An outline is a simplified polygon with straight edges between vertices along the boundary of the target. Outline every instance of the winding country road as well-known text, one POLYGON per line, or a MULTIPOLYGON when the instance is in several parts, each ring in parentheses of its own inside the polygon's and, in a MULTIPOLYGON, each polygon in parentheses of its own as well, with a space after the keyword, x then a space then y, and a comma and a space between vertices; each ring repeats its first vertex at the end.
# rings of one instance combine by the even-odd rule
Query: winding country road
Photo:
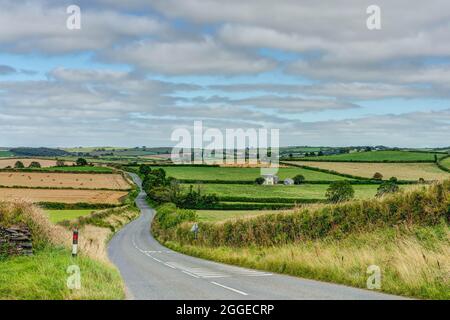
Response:
MULTIPOLYGON (((150 225, 155 211, 149 207, 145 200, 146 195, 142 190, 136 200, 137 205, 142 213, 140 217, 126 226, 113 237, 109 244, 108 251, 110 259, 118 268, 125 282, 129 299, 172 299, 176 300, 217 299, 235 300, 240 299, 380 299, 396 299, 400 297, 344 286, 248 269, 217 263, 181 254, 168 249, 157 242, 150 233, 150 225)), ((131 174, 135 183, 140 187, 142 182, 137 175, 131 174)))

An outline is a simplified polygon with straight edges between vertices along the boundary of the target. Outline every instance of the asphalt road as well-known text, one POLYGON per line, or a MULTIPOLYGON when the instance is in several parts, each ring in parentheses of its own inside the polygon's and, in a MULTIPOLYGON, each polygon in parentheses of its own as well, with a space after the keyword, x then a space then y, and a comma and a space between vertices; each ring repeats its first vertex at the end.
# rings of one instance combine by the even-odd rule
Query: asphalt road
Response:
MULTIPOLYGON (((273 274, 268 272, 252 270, 218 263, 189 256, 172 251, 158 243, 150 233, 150 225, 155 211, 149 207, 145 200, 145 193, 141 191, 136 202, 142 213, 140 217, 126 226, 113 237, 109 244, 108 251, 110 259, 118 268, 125 282, 129 299, 161 299, 188 300, 223 299, 231 300, 242 299, 337 299, 396 299, 400 297, 382 294, 377 292, 283 275, 273 274)), ((141 182, 137 175, 132 175, 133 180, 140 186, 141 182)))

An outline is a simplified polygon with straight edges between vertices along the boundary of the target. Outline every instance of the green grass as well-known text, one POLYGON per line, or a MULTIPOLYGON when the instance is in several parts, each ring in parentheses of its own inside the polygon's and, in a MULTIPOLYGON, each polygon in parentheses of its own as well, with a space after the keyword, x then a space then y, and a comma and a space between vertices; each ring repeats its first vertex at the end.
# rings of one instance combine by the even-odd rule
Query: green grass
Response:
POLYGON ((46 248, 29 257, 15 257, 4 260, 0 260, 0 299, 27 300, 98 299, 124 299, 124 294, 121 278, 117 270, 100 262, 81 256, 73 258, 68 250, 56 248, 46 248), (69 275, 66 271, 70 265, 75 265, 79 266, 81 273, 81 290, 71 290, 66 287, 67 279, 69 275))
MULTIPOLYGON (((193 180, 205 180, 252 181, 261 176, 261 168, 244 168, 222 167, 188 167, 182 166, 178 167, 174 166, 167 167, 160 167, 166 171, 167 175, 178 179, 193 180)), ((304 176, 306 180, 313 181, 332 181, 349 179, 341 176, 315 171, 301 168, 288 167, 290 168, 280 168, 278 173, 279 179, 291 178, 300 174, 304 176)), ((159 168, 157 167, 152 167, 153 168, 159 168)))
MULTIPOLYGON (((201 184, 195 185, 200 187, 203 193, 211 194, 214 193, 219 196, 245 197, 252 198, 281 198, 314 199, 325 199, 325 195, 328 185, 324 184, 306 184, 293 186, 275 185, 277 186, 254 185, 228 184, 201 184)), ((375 196, 378 185, 353 185, 355 192, 355 197, 359 199, 370 198, 375 196)), ((189 184, 184 184, 181 186, 185 189, 189 188, 189 184)))
POLYGON ((12 157, 14 154, 12 152, 5 150, 0 150, 0 158, 3 157, 12 157))
POLYGON ((86 216, 90 214, 95 210, 92 209, 87 209, 83 210, 46 210, 50 217, 50 222, 55 223, 66 220, 72 220, 82 216, 86 216))
MULTIPOLYGON (((403 151, 373 151, 369 152, 360 152, 345 154, 323 156, 309 157, 304 158, 307 160, 313 160, 348 161, 411 161, 434 161, 434 153, 415 152, 403 151)), ((437 154, 438 158, 442 157, 444 154, 437 154)))
POLYGON ((262 210, 258 211, 240 210, 197 210, 196 212, 199 221, 206 222, 214 222, 221 221, 229 219, 246 217, 259 215, 264 214, 269 214, 278 213, 281 211, 275 210, 262 210))
POLYGON ((441 165, 449 169, 450 169, 450 157, 448 157, 441 161, 441 165))

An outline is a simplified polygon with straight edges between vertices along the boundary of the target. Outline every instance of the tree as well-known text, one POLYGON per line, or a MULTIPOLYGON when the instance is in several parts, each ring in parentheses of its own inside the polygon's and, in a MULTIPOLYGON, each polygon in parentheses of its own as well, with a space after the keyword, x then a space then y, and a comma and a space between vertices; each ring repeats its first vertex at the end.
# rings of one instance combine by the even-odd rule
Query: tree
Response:
POLYGON ((264 184, 265 180, 263 177, 259 177, 255 179, 255 183, 259 185, 260 185, 264 184))
POLYGON ((305 177, 303 175, 299 174, 300 175, 297 175, 293 178, 294 182, 294 184, 298 185, 304 182, 305 181, 305 177))
POLYGON ((76 161, 76 165, 79 166, 87 166, 88 164, 88 162, 83 158, 78 158, 76 161))
POLYGON ((424 178, 419 178, 418 181, 420 184, 424 184, 426 182, 424 178))
POLYGON ((383 179, 383 175, 381 173, 377 172, 373 175, 373 179, 377 180, 381 180, 383 179))
POLYGON ((64 167, 65 166, 65 162, 62 160, 57 160, 56 162, 56 166, 59 167, 64 167))
POLYGON ((29 168, 41 168, 41 166, 39 162, 34 161, 30 163, 29 168))
POLYGON ((350 200, 354 197, 354 190, 351 184, 347 181, 336 181, 332 183, 331 183, 326 192, 326 196, 327 200, 333 203, 337 203, 350 200))
POLYGON ((388 182, 384 182, 378 187, 376 195, 378 197, 380 197, 387 194, 399 192, 399 188, 398 186, 395 182, 391 181, 386 181, 388 182))
POLYGON ((437 163, 438 162, 438 158, 436 154, 434 154, 434 162, 437 163))
POLYGON ((24 164, 22 163, 24 162, 18 161, 17 160, 14 166, 14 168, 20 169, 25 168, 24 164))
POLYGON ((397 183, 398 181, 397 177, 391 177, 389 180, 390 182, 397 183))
POLYGON ((146 175, 150 173, 152 171, 150 166, 145 164, 141 164, 139 168, 139 173, 145 176, 146 175))

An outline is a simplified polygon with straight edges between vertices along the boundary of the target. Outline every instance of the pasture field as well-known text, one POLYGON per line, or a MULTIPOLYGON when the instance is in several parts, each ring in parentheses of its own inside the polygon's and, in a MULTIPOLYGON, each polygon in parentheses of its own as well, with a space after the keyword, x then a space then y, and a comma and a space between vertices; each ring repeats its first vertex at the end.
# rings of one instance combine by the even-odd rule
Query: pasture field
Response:
MULTIPOLYGON (((277 186, 254 185, 232 184, 198 184, 193 186, 195 189, 198 185, 201 191, 206 194, 215 194, 223 197, 227 196, 232 197, 263 198, 279 198, 302 199, 325 199, 325 195, 328 185, 324 184, 305 184, 293 186, 275 185, 277 186)), ((355 197, 359 199, 375 197, 378 185, 353 185, 355 192, 355 197)), ((189 188, 190 184, 182 184, 182 188, 186 190, 189 188)))
MULTIPOLYGON (((42 168, 45 168, 52 167, 56 166, 56 160, 31 158, 10 158, 6 159, 0 159, 0 169, 3 169, 9 166, 13 168, 15 164, 17 161, 21 161, 24 164, 25 168, 29 166, 31 162, 39 162, 42 168)), ((71 165, 74 163, 72 162, 66 162, 67 165, 71 165)))
POLYGON ((59 189, 38 189, 4 188, 0 188, 0 201, 7 201, 25 199, 36 203, 41 202, 76 203, 91 203, 95 204, 98 203, 121 204, 120 200, 126 196, 127 196, 128 192, 124 191, 94 190, 81 190, 59 189))
POLYGON ((54 223, 65 220, 72 220, 82 216, 85 216, 90 214, 95 210, 91 209, 85 209, 83 210, 45 210, 45 211, 49 216, 51 222, 54 223))
POLYGON ((448 157, 441 161, 441 165, 447 168, 448 169, 450 169, 450 157, 448 157))
POLYGON ((0 185, 10 187, 18 186, 29 187, 59 188, 98 189, 117 189, 121 190, 130 188, 130 186, 126 180, 119 174, 85 174, 55 173, 33 172, 0 172, 0 185))
POLYGON ((433 163, 366 163, 344 162, 296 161, 292 164, 304 165, 307 166, 336 171, 341 173, 368 178, 373 178, 374 173, 378 172, 382 174, 384 179, 388 179, 391 177, 396 177, 400 180, 417 180, 421 178, 428 180, 443 180, 450 177, 450 174, 440 169, 433 163))
POLYGON ((196 210, 199 221, 206 222, 213 222, 222 221, 230 219, 240 218, 247 217, 253 217, 258 215, 267 214, 276 214, 286 212, 290 212, 293 210, 262 210, 258 211, 244 210, 196 210))
POLYGON ((0 150, 0 158, 3 157, 9 157, 13 156, 13 153, 7 150, 0 150))
MULTIPOLYGON (((217 180, 240 181, 254 181, 256 178, 261 176, 261 172, 260 168, 247 168, 225 167, 208 167, 169 166, 165 167, 160 167, 166 171, 167 175, 178 179, 195 180, 217 180)), ((295 176, 300 174, 304 176, 306 180, 313 181, 323 181, 350 180, 347 178, 336 175, 310 170, 292 167, 283 168, 279 168, 278 175, 280 179, 292 178, 295 176)), ((157 166, 151 168, 158 168, 157 166)))
MULTIPOLYGON (((334 155, 329 155, 312 157, 308 157, 307 159, 314 160, 345 161, 364 161, 368 162, 397 161, 434 161, 434 157, 435 153, 416 152, 404 151, 371 151, 367 152, 360 152, 344 154, 334 155)), ((436 154, 439 159, 444 156, 443 154, 436 154)))

